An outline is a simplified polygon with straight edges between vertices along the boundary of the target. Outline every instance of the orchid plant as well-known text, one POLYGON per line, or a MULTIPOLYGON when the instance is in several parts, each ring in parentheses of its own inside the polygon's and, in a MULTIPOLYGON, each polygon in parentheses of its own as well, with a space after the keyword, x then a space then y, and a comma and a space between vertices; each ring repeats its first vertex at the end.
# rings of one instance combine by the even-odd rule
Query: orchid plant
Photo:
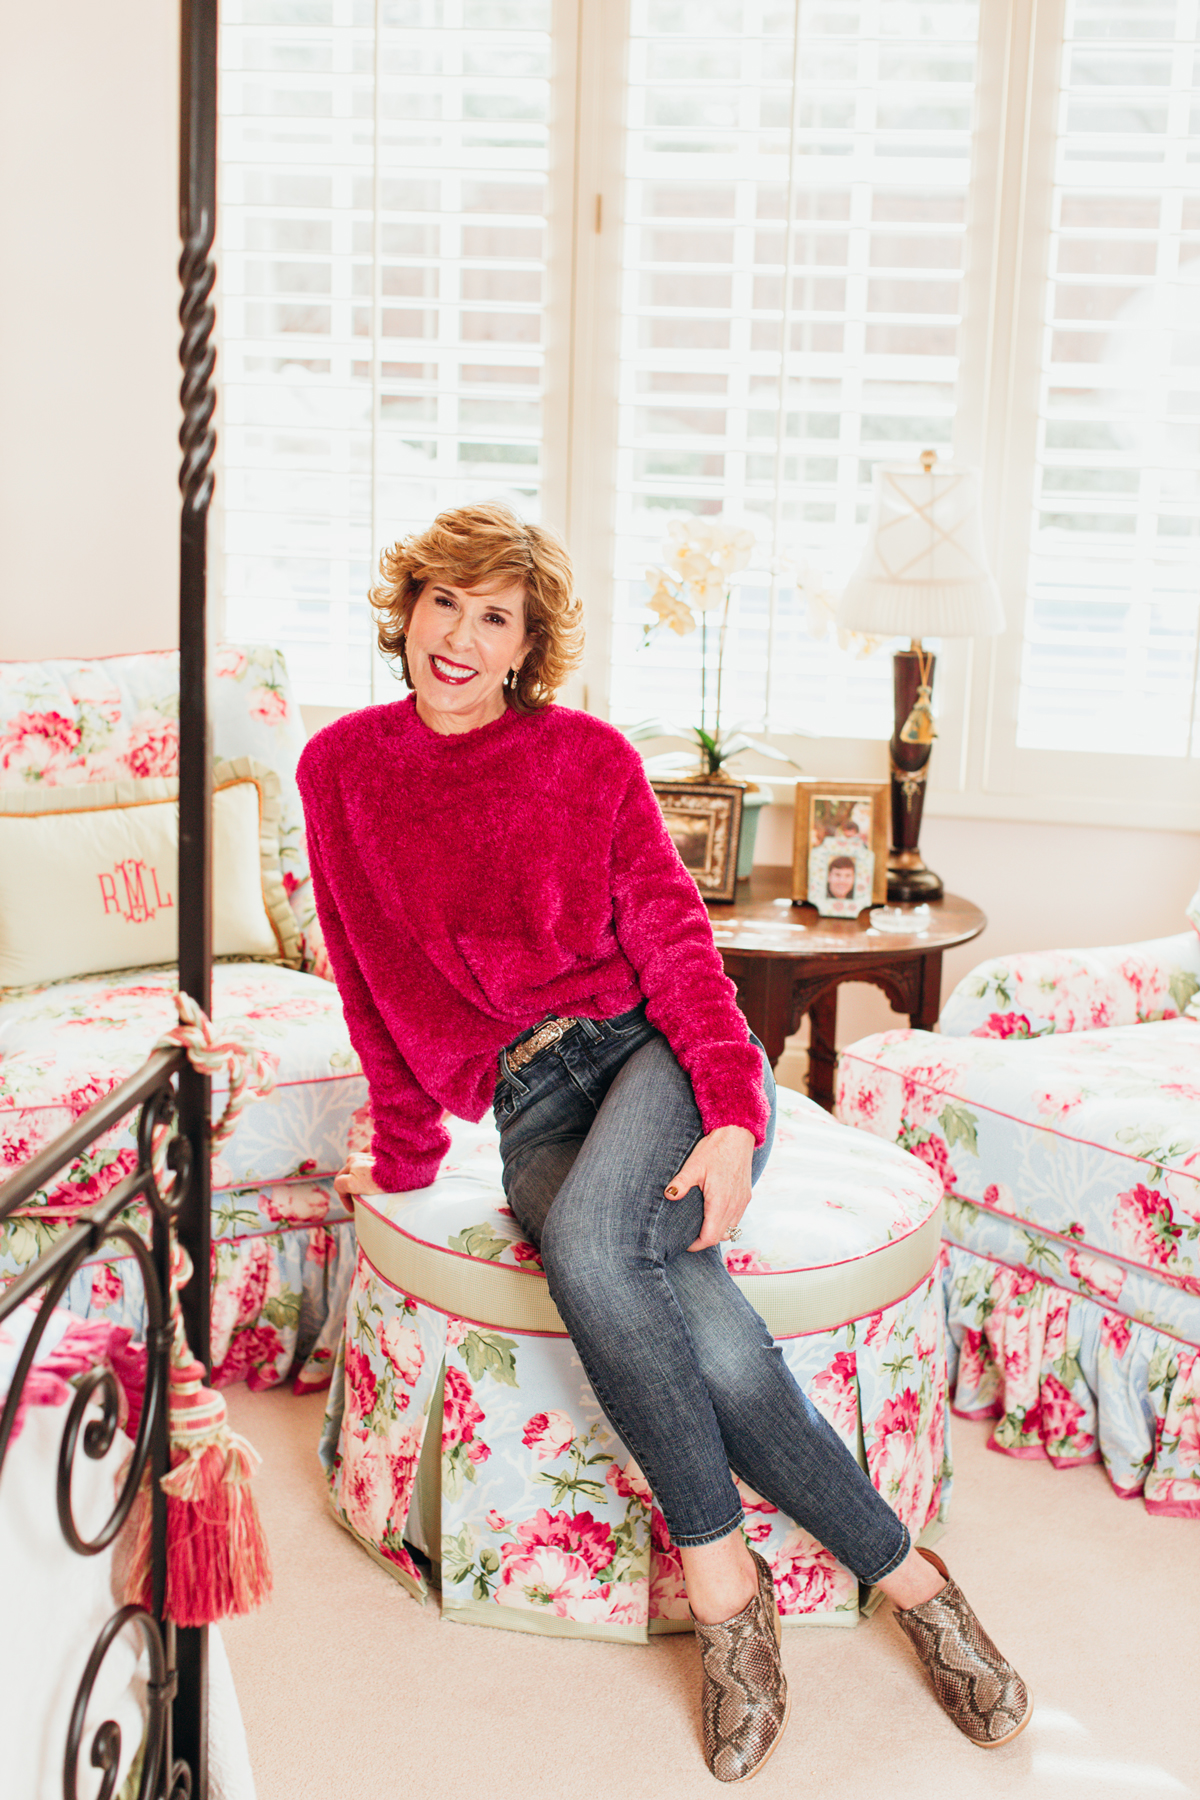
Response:
MULTIPOLYGON (((657 623, 645 626, 643 641, 646 645, 664 628, 684 637, 701 628, 700 725, 684 728, 660 718, 647 719, 627 733, 635 741, 661 736, 690 738, 700 753, 699 778, 730 780, 724 765, 741 752, 750 748, 771 759, 800 766, 773 746, 745 734, 738 725, 722 730, 722 683, 724 656, 735 577, 750 565, 755 549, 755 533, 722 516, 710 518, 694 516, 671 522, 663 547, 663 563, 647 570, 646 583, 651 590, 648 606, 657 616, 657 623), (718 635, 714 704, 709 712, 709 646, 710 614, 718 635)), ((655 757, 647 766, 664 775, 679 773, 677 756, 655 757)))

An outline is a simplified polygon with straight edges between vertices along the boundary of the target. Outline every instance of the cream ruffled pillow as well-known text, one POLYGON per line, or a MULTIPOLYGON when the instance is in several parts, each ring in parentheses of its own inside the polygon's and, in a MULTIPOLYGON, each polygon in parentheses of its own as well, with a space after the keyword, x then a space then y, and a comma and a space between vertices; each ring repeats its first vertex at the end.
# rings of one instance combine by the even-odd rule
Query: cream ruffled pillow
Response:
MULTIPOLYGON (((0 988, 27 985, 99 972, 174 962, 177 952, 178 783, 175 779, 154 778, 111 783, 0 791, 0 988)), ((275 772, 248 757, 215 766, 213 813, 213 954, 255 957, 299 965, 299 930, 284 889, 279 862, 280 784, 275 772)))

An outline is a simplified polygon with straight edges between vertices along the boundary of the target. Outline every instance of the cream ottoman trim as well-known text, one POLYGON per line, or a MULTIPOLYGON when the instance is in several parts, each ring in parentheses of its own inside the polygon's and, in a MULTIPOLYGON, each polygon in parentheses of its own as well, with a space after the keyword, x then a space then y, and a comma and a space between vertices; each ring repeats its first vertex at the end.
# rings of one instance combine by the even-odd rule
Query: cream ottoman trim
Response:
MULTIPOLYGON (((493 1328, 528 1334, 568 1336, 542 1274, 484 1261, 417 1239, 375 1210, 363 1196, 356 1196, 355 1219, 359 1246, 377 1274, 395 1288, 442 1312, 493 1328)), ((938 1257, 943 1222, 942 1203, 909 1235, 866 1255, 812 1269, 733 1277, 737 1286, 756 1309, 776 1339, 828 1331, 892 1305, 912 1292, 930 1273, 938 1257)))

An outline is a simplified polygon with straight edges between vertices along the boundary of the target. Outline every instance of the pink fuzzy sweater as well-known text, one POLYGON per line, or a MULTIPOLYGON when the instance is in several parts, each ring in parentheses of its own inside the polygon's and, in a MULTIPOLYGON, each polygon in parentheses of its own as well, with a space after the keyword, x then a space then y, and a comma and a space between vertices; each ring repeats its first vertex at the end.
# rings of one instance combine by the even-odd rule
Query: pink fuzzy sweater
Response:
POLYGON ((432 1183, 449 1143, 444 1113, 478 1121, 492 1102, 500 1048, 549 1014, 606 1019, 648 1000, 648 1021, 663 1033, 691 1080, 705 1131, 732 1124, 748 1127, 761 1144, 767 1120, 760 1061, 716 950, 704 903, 675 851, 637 751, 618 731, 586 714, 556 706, 535 714, 512 713, 463 735, 439 735, 422 723, 411 699, 349 714, 315 735, 298 767, 318 911, 351 1036, 369 1083, 374 1119, 375 1178, 385 1191, 406 1191, 432 1183))

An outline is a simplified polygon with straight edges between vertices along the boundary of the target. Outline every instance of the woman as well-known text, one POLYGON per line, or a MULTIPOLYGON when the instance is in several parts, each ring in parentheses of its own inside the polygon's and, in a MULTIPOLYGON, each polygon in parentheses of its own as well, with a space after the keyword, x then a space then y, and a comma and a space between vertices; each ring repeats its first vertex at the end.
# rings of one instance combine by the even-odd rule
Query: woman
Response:
POLYGON ((712 1774, 729 1782, 753 1775, 780 1740, 788 1709, 771 1572, 741 1536, 742 1507, 729 1468, 897 1603, 897 1617, 930 1669, 941 1704, 978 1744, 1006 1742, 1028 1719, 1028 1696, 935 1557, 912 1548, 907 1531, 795 1383, 761 1320, 726 1273, 719 1243, 734 1236, 771 1146, 775 1108, 772 1072, 737 1008, 697 889, 675 853, 637 752, 614 728, 550 702, 579 656, 582 633, 567 554, 553 536, 494 505, 443 513, 428 531, 385 552, 373 598, 384 652, 399 657, 411 698, 342 717, 309 742, 299 766, 319 913, 351 1034, 369 1083, 374 1119, 372 1155, 352 1155, 336 1182, 343 1195, 406 1191, 432 1183, 448 1145, 445 1112, 477 1121, 492 1100, 500 1130, 506 1196, 525 1233, 540 1246, 549 1287, 606 1414, 648 1478, 680 1555, 703 1658, 705 1751, 712 1774))

